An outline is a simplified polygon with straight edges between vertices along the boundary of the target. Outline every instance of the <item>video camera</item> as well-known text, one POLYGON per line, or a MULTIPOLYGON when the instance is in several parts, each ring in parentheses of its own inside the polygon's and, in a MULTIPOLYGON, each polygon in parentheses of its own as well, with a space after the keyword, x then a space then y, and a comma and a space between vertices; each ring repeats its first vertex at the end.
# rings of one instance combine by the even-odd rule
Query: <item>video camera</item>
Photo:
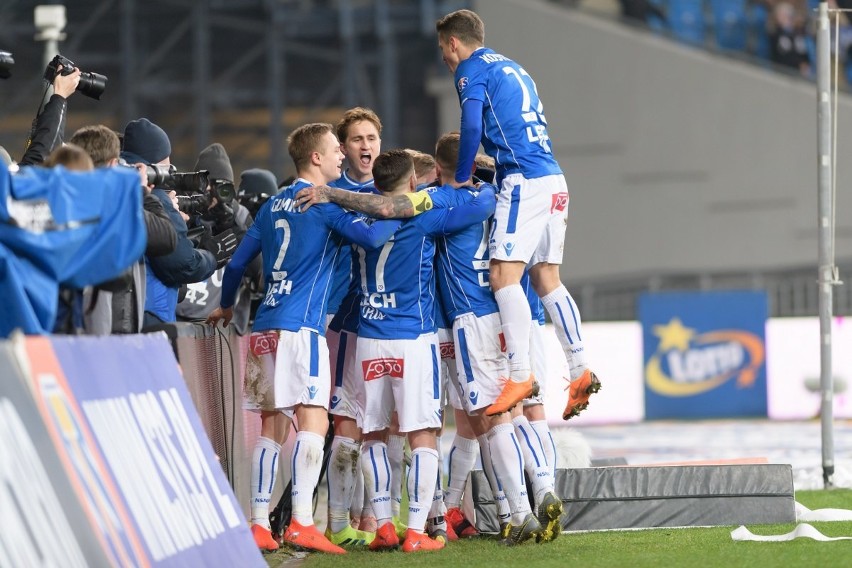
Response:
MULTIPOLYGON (((86 96, 94 99, 99 100, 105 89, 108 79, 106 76, 92 72, 81 72, 80 81, 76 88, 77 91, 86 96)), ((67 76, 74 72, 76 65, 70 60, 58 54, 48 64, 44 74, 44 78, 47 82, 52 84, 58 75, 67 76)))
POLYGON ((4 51, 0 51, 0 78, 5 79, 9 78, 11 75, 11 70, 15 63, 13 58, 12 53, 4 51))
POLYGON ((235 192, 233 183, 227 180, 209 179, 209 172, 205 170, 184 173, 176 172, 175 165, 147 165, 146 170, 147 183, 156 187, 161 187, 176 191, 179 209, 188 215, 204 214, 210 207, 214 197, 219 203, 228 204, 234 199, 235 192))

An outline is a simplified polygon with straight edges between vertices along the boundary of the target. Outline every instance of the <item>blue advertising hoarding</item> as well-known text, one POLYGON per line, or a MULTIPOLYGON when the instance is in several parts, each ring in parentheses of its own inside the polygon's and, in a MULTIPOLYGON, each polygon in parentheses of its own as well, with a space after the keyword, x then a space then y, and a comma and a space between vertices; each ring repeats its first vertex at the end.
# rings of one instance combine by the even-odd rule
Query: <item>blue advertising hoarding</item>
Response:
POLYGON ((99 520, 97 534, 114 566, 266 566, 198 418, 171 348, 164 335, 139 336, 27 338, 27 349, 36 403, 75 484, 85 508, 99 520))
POLYGON ((765 417, 767 413, 767 399, 765 357, 765 325, 768 313, 768 300, 764 291, 726 291, 722 292, 669 292, 644 294, 639 298, 638 311, 643 330, 645 397, 645 414, 647 419, 688 418, 765 417))

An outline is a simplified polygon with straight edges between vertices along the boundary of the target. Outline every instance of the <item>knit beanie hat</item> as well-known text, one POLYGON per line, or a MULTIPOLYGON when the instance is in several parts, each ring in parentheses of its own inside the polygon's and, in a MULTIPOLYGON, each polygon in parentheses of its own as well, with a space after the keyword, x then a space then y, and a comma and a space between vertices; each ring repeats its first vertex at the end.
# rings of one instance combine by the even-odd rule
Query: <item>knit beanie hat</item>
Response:
POLYGON ((246 196, 265 194, 271 196, 278 194, 278 188, 276 179, 273 173, 267 170, 258 168, 254 168, 241 172, 238 195, 241 197, 246 196))
POLYGON ((149 164, 156 164, 171 155, 171 147, 169 139, 164 130, 146 118, 141 118, 130 122, 125 126, 121 156, 129 163, 135 163, 139 162, 149 164))
POLYGON ((209 180, 225 180, 233 182, 234 178, 233 170, 228 156, 223 146, 219 143, 213 143, 204 149, 200 154, 193 170, 198 171, 205 170, 209 171, 209 180))

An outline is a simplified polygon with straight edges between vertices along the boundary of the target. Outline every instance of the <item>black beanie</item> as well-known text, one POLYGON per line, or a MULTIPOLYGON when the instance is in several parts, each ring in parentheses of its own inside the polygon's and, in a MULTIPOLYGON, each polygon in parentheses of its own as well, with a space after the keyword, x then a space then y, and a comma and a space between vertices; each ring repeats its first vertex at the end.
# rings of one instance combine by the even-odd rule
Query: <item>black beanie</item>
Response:
POLYGON ((127 123, 124 131, 121 157, 129 163, 135 163, 140 162, 148 164, 155 164, 170 156, 171 152, 171 146, 167 134, 158 126, 144 117, 127 123))
POLYGON ((241 197, 246 196, 265 194, 271 196, 275 195, 279 192, 276 179, 273 173, 264 169, 255 168, 241 172, 238 195, 241 197))
POLYGON ((228 156, 223 146, 219 143, 212 143, 200 153, 193 171, 208 170, 210 180, 226 180, 233 183, 234 179, 233 170, 228 156))

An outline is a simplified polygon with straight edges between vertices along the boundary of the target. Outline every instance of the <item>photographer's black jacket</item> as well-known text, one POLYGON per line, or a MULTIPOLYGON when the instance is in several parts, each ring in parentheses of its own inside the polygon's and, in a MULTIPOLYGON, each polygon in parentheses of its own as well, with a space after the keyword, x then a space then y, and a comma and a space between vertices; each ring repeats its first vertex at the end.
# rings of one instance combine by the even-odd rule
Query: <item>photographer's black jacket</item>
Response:
POLYGON ((53 150, 61 144, 63 140, 66 119, 67 101, 64 97, 54 94, 50 98, 40 115, 38 115, 28 146, 23 157, 19 162, 19 166, 41 165, 53 150))
POLYGON ((144 210, 145 222, 148 234, 147 244, 145 254, 150 257, 156 257, 168 254, 175 250, 177 242, 177 235, 174 227, 159 199, 150 194, 146 194, 144 198, 144 210))

